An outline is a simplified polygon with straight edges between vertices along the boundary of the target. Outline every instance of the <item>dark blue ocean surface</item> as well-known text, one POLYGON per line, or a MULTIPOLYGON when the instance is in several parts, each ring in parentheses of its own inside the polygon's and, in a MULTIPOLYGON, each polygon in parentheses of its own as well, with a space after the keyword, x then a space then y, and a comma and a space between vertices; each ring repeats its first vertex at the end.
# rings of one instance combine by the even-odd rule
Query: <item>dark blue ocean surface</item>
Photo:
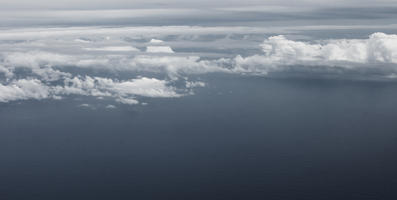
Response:
POLYGON ((219 75, 202 77, 208 85, 195 91, 195 95, 180 98, 164 99, 146 99, 148 106, 115 104, 116 109, 106 109, 106 100, 98 100, 86 97, 69 97, 59 100, 25 101, 0 104, 0 200, 105 200, 198 199, 252 199, 363 200, 367 199, 392 200, 397 198, 397 86, 396 82, 298 79, 274 79, 259 77, 219 75), (84 103, 94 105, 90 107, 75 106, 84 103))

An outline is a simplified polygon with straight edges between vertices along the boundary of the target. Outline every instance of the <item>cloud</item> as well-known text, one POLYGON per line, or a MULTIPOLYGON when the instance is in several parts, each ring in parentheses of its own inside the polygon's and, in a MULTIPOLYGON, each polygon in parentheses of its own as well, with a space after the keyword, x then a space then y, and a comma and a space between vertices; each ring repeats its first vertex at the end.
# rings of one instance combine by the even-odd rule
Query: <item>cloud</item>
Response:
POLYGON ((71 60, 72 59, 68 56, 55 53, 40 51, 32 51, 28 52, 20 52, 4 53, 5 55, 4 64, 11 64, 16 67, 21 66, 38 67, 46 65, 49 66, 59 65, 63 65, 67 64, 69 60, 71 60))
POLYGON ((105 89, 110 90, 116 93, 121 96, 126 96, 135 95, 149 97, 179 97, 183 95, 177 93, 174 87, 168 86, 168 81, 151 78, 142 77, 138 79, 133 79, 126 81, 117 82, 107 79, 97 79, 100 86, 105 89))
POLYGON ((116 109, 117 107, 113 105, 110 104, 105 107, 107 109, 116 109))
MULTIPOLYGON (((287 70, 292 68, 297 70, 301 66, 320 66, 327 69, 335 67, 343 68, 353 70, 360 70, 360 68, 379 68, 379 64, 387 64, 392 65, 397 64, 397 35, 381 33, 374 33, 367 39, 343 39, 312 42, 292 41, 281 35, 269 37, 261 45, 264 55, 257 55, 245 57, 239 56, 235 57, 235 66, 234 70, 238 72, 255 73, 267 74, 269 72, 287 70), (285 66, 292 66, 286 68, 285 66)), ((383 70, 380 67, 379 71, 383 70)))
POLYGON ((139 101, 135 100, 137 99, 132 98, 119 97, 116 101, 123 104, 134 105, 139 104, 139 101))
POLYGON ((134 98, 138 96, 156 98, 171 98, 180 97, 184 95, 177 92, 177 89, 168 85, 171 84, 167 81, 153 78, 148 78, 144 77, 122 81, 115 80, 107 78, 85 76, 84 78, 76 77, 72 79, 66 79, 64 86, 56 86, 53 90, 55 94, 71 95, 72 94, 91 96, 109 96, 117 98, 120 102, 125 103, 132 104, 132 102, 139 102, 134 98))
POLYGON ((14 75, 12 71, 8 68, 4 67, 5 66, 0 65, 0 73, 1 73, 3 74, 5 78, 12 78, 14 75))
POLYGON ((190 88, 201 87, 205 87, 206 85, 204 82, 200 81, 190 81, 192 82, 186 81, 186 88, 190 88))
POLYGON ((345 39, 324 41, 324 44, 312 44, 305 42, 294 41, 286 39, 284 36, 277 36, 269 37, 261 46, 266 56, 273 62, 285 63, 301 61, 320 61, 324 62, 341 61, 360 63, 371 63, 376 62, 397 63, 397 35, 389 35, 382 33, 374 33, 367 39, 358 40, 358 39, 347 40, 345 39))
POLYGON ((152 39, 151 38, 150 43, 155 44, 163 43, 164 41, 156 39, 152 39))
POLYGON ((173 78, 177 77, 180 73, 187 74, 200 74, 214 72, 228 72, 228 69, 221 67, 222 60, 218 61, 200 60, 200 57, 196 56, 151 56, 143 55, 134 57, 130 62, 130 68, 138 71, 165 72, 173 78))
POLYGON ((146 50, 146 52, 151 53, 174 53, 174 52, 171 47, 167 46, 148 46, 146 50))
POLYGON ((98 28, 74 29, 48 29, 41 36, 37 30, 30 32, 16 31, 16 35, 12 35, 12 30, 0 33, 4 40, 0 42, 0 102, 33 99, 61 99, 69 95, 79 95, 113 99, 120 103, 133 105, 139 104, 141 98, 176 98, 193 94, 194 88, 207 86, 203 81, 188 81, 190 77, 208 73, 227 73, 270 76, 279 73, 300 73, 304 76, 331 74, 342 77, 346 74, 356 74, 362 77, 380 76, 386 79, 395 79, 397 72, 397 35, 381 33, 375 33, 364 39, 302 40, 293 39, 289 36, 277 35, 266 38, 262 43, 258 42, 258 29, 251 30, 256 34, 253 40, 248 39, 253 35, 245 32, 250 30, 237 28, 237 32, 242 31, 242 36, 238 35, 237 39, 224 35, 220 28, 184 27, 189 33, 198 32, 199 35, 183 35, 179 29, 172 27, 115 28, 98 28), (178 51, 174 52, 170 46, 155 46, 161 44, 160 40, 153 39, 148 43, 153 36, 149 33, 163 30, 162 36, 178 34, 173 37, 175 41, 164 39, 172 46, 177 45, 178 51), (220 51, 225 53, 211 52, 202 56, 194 52, 182 52, 186 41, 201 48, 220 51), (220 32, 222 36, 205 44, 210 46, 201 46, 200 37, 212 37, 220 32), (115 74, 123 74, 121 79, 111 76, 115 74), (146 47, 149 52, 138 51, 146 47), (124 76, 124 72, 128 72, 132 77, 124 76), (115 73, 105 73, 101 70, 108 70, 115 73), (240 44, 229 45, 230 41, 240 44), (206 35, 206 31, 211 32, 210 36, 206 35))
POLYGON ((34 79, 23 79, 15 81, 14 81, 7 85, 0 84, 0 102, 6 102, 18 100, 36 99, 37 100, 49 98, 50 94, 49 89, 49 87, 43 84, 40 80, 34 79))
POLYGON ((72 39, 72 42, 76 43, 76 38, 78 43, 89 44, 108 37, 113 40, 118 38, 129 37, 136 38, 134 37, 143 38, 147 37, 150 39, 170 35, 197 35, 220 34, 228 34, 232 33, 237 34, 268 33, 280 32, 285 33, 291 32, 291 29, 296 29, 299 27, 265 27, 227 26, 216 26, 212 27, 202 26, 139 26, 117 27, 82 26, 84 27, 65 27, 43 28, 29 28, 5 29, 0 32, 0 40, 27 40, 25 41, 39 40, 46 41, 51 40, 52 42, 61 41, 68 39, 72 39), (85 39, 87 37, 92 38, 93 41, 85 39), (88 42, 81 42, 81 40, 90 41, 88 42))
POLYGON ((89 104, 80 104, 79 107, 90 109, 94 110, 97 108, 93 105, 89 104))
MULTIPOLYGON (((389 75, 396 72, 393 65, 397 63, 397 36, 392 34, 374 33, 366 39, 336 39, 332 40, 304 41, 291 40, 282 35, 268 37, 263 43, 257 46, 262 49, 262 53, 247 56, 235 55, 235 57, 220 57, 216 59, 204 59, 199 56, 176 53, 168 46, 147 46, 148 53, 135 51, 135 47, 122 45, 118 46, 112 45, 98 47, 98 44, 119 44, 128 43, 120 39, 123 34, 130 34, 130 28, 123 29, 100 29, 96 32, 102 32, 102 36, 97 35, 88 37, 89 43, 75 44, 76 37, 81 38, 81 35, 74 35, 76 30, 71 30, 72 36, 68 35, 68 31, 63 30, 56 34, 50 30, 52 41, 59 41, 62 48, 52 49, 46 49, 48 45, 36 45, 34 50, 30 51, 26 46, 32 44, 24 42, 7 46, 12 52, 5 51, 1 53, 0 72, 9 78, 13 76, 15 68, 28 68, 34 74, 44 81, 55 81, 72 75, 62 70, 72 67, 96 69, 100 68, 115 71, 124 71, 166 73, 173 81, 184 75, 200 74, 217 72, 230 73, 259 74, 268 74, 272 72, 304 71, 308 72, 316 67, 316 73, 331 72, 340 68, 352 71, 356 70, 370 76, 375 70, 377 74, 389 75), (71 49, 66 52, 59 53, 59 49, 71 49), (111 35, 109 41, 106 35, 111 35), (44 48, 49 51, 39 51, 44 48), (20 48, 27 48, 22 52, 20 48), (112 35, 113 30, 117 35, 112 35), (378 66, 383 64, 386 66, 378 66)), ((168 33, 173 33, 174 29, 169 27, 163 30, 168 33)), ((140 34, 146 32, 146 28, 137 29, 140 34)), ((41 39, 39 44, 47 44, 41 39)), ((198 27, 197 31, 202 30, 198 27)), ((244 43, 245 40, 239 42, 244 43)))
POLYGON ((0 102, 7 102, 12 101, 34 99, 38 100, 50 98, 59 99, 66 95, 78 95, 102 97, 111 97, 120 103, 133 104, 137 104, 140 102, 135 98, 139 97, 162 98, 174 98, 183 96, 189 94, 182 90, 178 90, 184 93, 179 93, 177 88, 170 86, 168 81, 144 77, 122 81, 115 80, 107 78, 86 76, 82 77, 65 78, 63 84, 53 85, 48 85, 36 79, 21 79, 5 84, 0 84, 0 102))
POLYGON ((38 51, 32 51, 30 52, 21 52, 3 53, 2 58, 3 56, 3 70, 1 70, 0 66, 0 71, 2 71, 4 71, 4 67, 6 67, 6 75, 11 76, 12 72, 15 68, 26 68, 30 69, 33 74, 40 76, 43 80, 50 81, 58 80, 62 77, 69 76, 69 74, 58 70, 53 68, 53 66, 61 66, 73 64, 69 61, 74 60, 70 56, 57 54, 58 53, 53 53, 38 51))
POLYGON ((131 46, 108 46, 106 47, 89 48, 84 48, 85 50, 92 51, 117 51, 115 52, 120 51, 134 51, 139 52, 139 49, 136 48, 131 46))

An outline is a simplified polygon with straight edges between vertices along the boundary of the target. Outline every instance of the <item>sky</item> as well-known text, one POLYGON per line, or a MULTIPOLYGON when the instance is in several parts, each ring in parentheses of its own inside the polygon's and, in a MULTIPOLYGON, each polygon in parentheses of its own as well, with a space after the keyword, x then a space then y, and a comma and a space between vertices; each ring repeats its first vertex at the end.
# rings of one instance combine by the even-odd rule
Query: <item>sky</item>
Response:
POLYGON ((112 1, 98 0, 86 0, 82 1, 72 0, 68 1, 64 0, 55 1, 45 0, 32 1, 24 0, 18 0, 14 1, 8 0, 2 0, 3 5, 2 8, 5 9, 11 8, 16 9, 91 9, 106 9, 110 8, 114 9, 127 8, 199 8, 239 7, 246 6, 275 6, 298 7, 309 7, 313 8, 326 7, 357 7, 358 4, 361 7, 382 6, 384 7, 395 6, 397 2, 394 0, 381 0, 377 1, 361 0, 346 0, 348 1, 337 0, 332 2, 323 0, 299 0, 295 1, 287 0, 267 0, 263 1, 255 0, 240 1, 234 0, 208 1, 210 0, 194 1, 171 0, 167 1, 157 0, 116 0, 112 1))
POLYGON ((397 110, 397 0, 340 0, 333 1, 317 0, 218 0, 187 1, 183 0, 57 0, 0 0, 0 199, 130 199, 311 199, 397 199, 396 122, 397 110))
POLYGON ((196 25, 215 26, 220 24, 231 26, 235 25, 256 26, 276 26, 292 24, 312 25, 317 24, 372 24, 376 23, 387 24, 392 23, 396 16, 397 1, 357 1, 353 0, 347 1, 254 1, 200 1, 126 1, 122 0, 110 1, 89 0, 83 1, 72 0, 68 1, 14 1, 2 0, 0 24, 1 27, 18 26, 44 26, 103 25, 185 25, 196 25))
POLYGON ((358 1, 260 1, 199 1, 168 1, 164 3, 157 1, 97 1, 89 0, 84 2, 62 1, 5 1, 0 14, 0 60, 1 90, 0 101, 7 102, 35 99, 50 99, 59 100, 72 95, 95 97, 99 99, 110 98, 116 103, 129 104, 146 104, 138 98, 182 98, 193 94, 197 87, 205 87, 206 83, 200 80, 200 76, 211 74, 233 74, 268 77, 288 76, 319 77, 335 77, 345 79, 376 80, 392 81, 397 78, 395 66, 397 62, 397 37, 394 33, 397 28, 397 9, 392 1, 360 1, 360 7, 356 6, 358 1))

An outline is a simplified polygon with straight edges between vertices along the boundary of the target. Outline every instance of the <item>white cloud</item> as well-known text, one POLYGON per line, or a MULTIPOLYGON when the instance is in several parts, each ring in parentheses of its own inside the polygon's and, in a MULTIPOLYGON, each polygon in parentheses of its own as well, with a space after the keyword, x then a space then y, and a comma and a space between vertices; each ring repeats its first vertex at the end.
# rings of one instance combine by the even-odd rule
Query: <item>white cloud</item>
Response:
MULTIPOLYGON (((397 36, 392 34, 374 33, 367 39, 345 39, 314 41, 308 42, 291 40, 281 35, 267 38, 261 45, 264 54, 243 57, 238 55, 234 58, 204 59, 197 56, 175 53, 171 55, 155 55, 151 53, 127 54, 118 54, 117 50, 133 50, 128 46, 113 46, 99 47, 95 44, 89 44, 90 47, 83 47, 88 44, 82 44, 83 48, 114 51, 110 53, 71 53, 65 54, 37 50, 31 51, 21 51, 18 43, 12 46, 12 52, 3 52, 0 67, 0 72, 11 78, 15 68, 22 67, 31 69, 33 74, 40 76, 43 81, 61 80, 72 75, 62 71, 63 67, 98 68, 120 71, 167 73, 172 80, 176 79, 182 75, 210 73, 215 72, 257 74, 266 74, 277 71, 300 70, 304 66, 318 67, 318 69, 331 70, 336 67, 352 70, 358 70, 366 68, 371 68, 376 71, 386 73, 378 64, 397 64, 397 36)), ((154 52, 170 52, 168 46, 149 46, 147 51, 154 52), (168 50, 160 49, 164 47, 168 50)), ((60 33, 65 50, 75 44, 68 43, 64 31, 60 33)), ((119 37, 112 37, 111 43, 120 43, 119 37)), ((107 30, 102 30, 107 34, 113 31, 107 30)), ((74 36, 70 38, 75 42, 74 36)), ((92 43, 97 43, 94 38, 92 43)), ((118 35, 120 30, 117 30, 118 35)))
POLYGON ((139 49, 136 48, 131 46, 107 46, 105 47, 89 48, 84 48, 85 50, 92 51, 116 51, 114 52, 121 51, 132 51, 139 52, 139 49))
POLYGON ((171 47, 167 46, 148 46, 146 50, 146 52, 151 53, 175 53, 172 49, 171 47))
POLYGON ((124 104, 132 105, 139 104, 139 100, 138 102, 136 99, 129 97, 131 98, 120 97, 115 100, 118 102, 124 104))
MULTIPOLYGON (((234 54, 228 57, 203 58, 193 53, 185 53, 175 52, 171 54, 172 49, 167 46, 155 46, 160 40, 152 39, 153 46, 148 47, 149 53, 134 51, 135 47, 144 48, 148 37, 153 38, 151 34, 137 46, 132 38, 122 40, 134 30, 138 30, 143 33, 161 29, 145 27, 141 29, 92 29, 98 32, 94 34, 90 28, 86 28, 90 34, 83 36, 73 29, 52 30, 48 29, 46 34, 51 38, 47 40, 43 38, 28 40, 32 35, 27 34, 25 39, 18 43, 0 43, 0 102, 29 99, 43 99, 47 98, 60 99, 68 95, 81 95, 99 97, 108 97, 125 104, 139 104, 139 97, 160 98, 174 98, 192 94, 195 87, 204 87, 206 83, 198 81, 188 81, 182 77, 207 73, 214 73, 259 74, 263 75, 275 72, 301 71, 309 74, 316 67, 316 73, 332 72, 336 69, 341 68, 355 72, 365 69, 371 69, 361 74, 366 77, 375 74, 394 80, 397 73, 397 35, 380 33, 374 33, 366 39, 345 39, 310 41, 299 41, 288 39, 284 36, 273 36, 266 39, 260 46, 255 42, 258 53, 262 48, 262 53, 245 57, 234 54), (169 75, 165 80, 143 77, 120 80, 114 78, 93 76, 89 74, 99 68, 121 73, 127 71, 139 75, 147 72, 169 75), (19 74, 19 68, 29 69, 19 74), (176 84, 181 80, 186 84, 176 84), (50 48, 51 44, 55 46, 50 48)), ((179 31, 173 27, 169 27, 164 29, 167 34, 179 31)), ((196 30, 200 32, 201 28, 190 27, 185 30, 196 30)), ((218 33, 218 29, 211 29, 212 33, 218 33)), ((18 32, 19 38, 26 33, 18 32)), ((133 38, 140 39, 136 34, 133 38)), ((0 38, 5 35, 2 31, 0 38)))
POLYGON ((122 81, 115 80, 107 78, 86 76, 83 78, 79 77, 67 78, 66 77, 63 84, 53 86, 47 85, 39 80, 35 79, 21 79, 11 82, 8 84, 0 84, 0 102, 6 102, 20 100, 35 99, 39 100, 48 98, 59 99, 66 95, 78 95, 102 97, 106 96, 114 98, 117 102, 128 104, 138 104, 137 97, 166 98, 172 98, 184 96, 185 94, 176 92, 179 89, 170 86, 168 81, 144 77, 122 81))
POLYGON ((151 38, 150 43, 155 44, 163 43, 163 41, 158 39, 152 39, 151 38))
POLYGON ((172 79, 178 77, 180 73, 187 74, 200 74, 214 72, 229 72, 229 70, 221 66, 223 60, 216 61, 200 60, 200 57, 196 56, 151 56, 143 55, 134 57, 130 62, 130 69, 133 69, 137 71, 166 72, 172 79))
POLYGON ((0 84, 0 102, 6 102, 20 100, 34 99, 38 100, 48 98, 50 97, 49 87, 45 85, 40 81, 36 79, 22 79, 10 83, 10 84, 6 85, 0 84))
POLYGON ((53 53, 38 51, 32 51, 30 52, 21 52, 3 53, 4 60, 3 64, 9 71, 19 67, 31 69, 33 73, 39 76, 44 80, 49 81, 59 80, 60 78, 65 76, 69 76, 69 74, 58 70, 53 68, 53 66, 61 66, 73 64, 70 61, 74 59, 70 56, 53 53))
POLYGON ((393 63, 397 63, 397 35, 380 33, 375 33, 370 35, 369 39, 353 39, 349 40, 345 39, 324 41, 324 44, 312 44, 305 42, 300 42, 289 40, 282 36, 275 36, 269 38, 261 45, 266 56, 274 62, 283 62, 285 63, 301 61, 318 61, 323 62, 342 61, 360 63, 371 63, 376 62, 393 63))
MULTIPOLYGON (((296 29, 299 27, 249 27, 239 26, 235 27, 221 26, 214 27, 192 26, 143 26, 139 27, 80 27, 48 28, 31 28, 9 29, 2 30, 0 33, 0 40, 25 40, 29 41, 34 40, 67 39, 72 38, 72 40, 75 44, 77 38, 78 43, 87 44, 92 43, 96 41, 81 42, 82 38, 86 37, 95 38, 108 38, 109 40, 127 36, 130 37, 147 37, 151 38, 156 37, 160 37, 168 35, 197 35, 220 34, 228 34, 232 33, 239 34, 262 33, 271 33, 278 32, 287 33, 292 31, 289 29, 296 29)), ((312 27, 309 29, 319 29, 316 27, 312 27)))
POLYGON ((203 82, 201 81, 197 81, 193 82, 195 81, 188 82, 190 81, 186 81, 186 88, 191 88, 200 87, 204 87, 207 85, 203 82))
POLYGON ((380 33, 374 33, 367 39, 344 39, 320 41, 313 43, 289 40, 283 36, 276 36, 270 37, 263 42, 261 46, 265 55, 257 55, 246 57, 237 56, 235 59, 235 71, 239 72, 267 73, 273 71, 286 70, 281 66, 292 66, 299 69, 299 65, 324 66, 332 67, 336 66, 349 69, 362 66, 368 68, 372 64, 382 63, 389 64, 397 64, 397 35, 380 33))
POLYGON ((107 79, 97 79, 100 86, 116 93, 121 96, 126 96, 135 95, 149 97, 179 97, 183 95, 177 93, 175 88, 168 86, 168 82, 164 80, 158 80, 160 79, 142 77, 138 79, 133 79, 126 81, 117 82, 107 79))
POLYGON ((65 79, 65 86, 57 86, 52 89, 53 93, 59 95, 69 95, 73 94, 77 95, 96 96, 109 96, 117 99, 118 102, 129 104, 135 104, 140 103, 136 100, 136 96, 156 98, 171 98, 180 97, 184 95, 177 92, 177 89, 171 86, 168 86, 169 82, 153 78, 148 78, 144 77, 122 81, 115 80, 107 78, 97 77, 91 77, 87 76, 83 78, 75 77, 72 79, 65 79))
POLYGON ((92 110, 96 109, 94 105, 88 104, 80 104, 79 107, 91 109, 94 109, 92 110))
POLYGON ((117 107, 113 105, 110 104, 105 107, 107 109, 116 109, 117 107))
POLYGON ((71 60, 70 56, 47 52, 41 51, 31 51, 29 52, 20 52, 4 53, 5 60, 4 63, 9 65, 18 66, 22 66, 37 67, 46 65, 49 66, 59 65, 63 65, 67 64, 69 60, 71 60))

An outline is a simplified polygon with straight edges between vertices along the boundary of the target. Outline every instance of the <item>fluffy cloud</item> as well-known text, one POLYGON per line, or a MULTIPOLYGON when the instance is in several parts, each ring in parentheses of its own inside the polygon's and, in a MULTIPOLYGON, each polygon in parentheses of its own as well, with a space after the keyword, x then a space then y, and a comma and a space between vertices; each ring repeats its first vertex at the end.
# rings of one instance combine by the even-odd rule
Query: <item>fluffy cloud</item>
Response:
POLYGON ((72 94, 94 96, 106 96, 115 97, 120 102, 130 104, 135 104, 139 102, 134 98, 137 96, 149 97, 156 98, 165 98, 180 97, 184 95, 177 92, 177 89, 168 85, 170 84, 168 81, 151 78, 142 77, 140 78, 127 80, 125 81, 120 81, 107 78, 86 76, 85 78, 75 77, 72 79, 66 79, 64 86, 57 86, 53 88, 54 94, 64 94, 68 95, 72 94))
MULTIPOLYGON (((121 103, 130 104, 136 104, 140 102, 135 97, 170 98, 180 97, 187 94, 182 93, 178 93, 178 89, 170 86, 168 81, 144 77, 122 81, 115 80, 107 78, 86 76, 86 77, 65 78, 64 83, 59 85, 48 85, 36 79, 21 79, 5 84, 0 84, 0 102, 6 102, 20 100, 36 99, 37 100, 49 98, 58 99, 66 95, 82 95, 87 96, 110 97, 121 103)), ((185 92, 182 89, 181 92, 185 92)))
POLYGON ((145 55, 141 56, 137 56, 132 59, 129 64, 131 69, 139 71, 164 72, 168 74, 172 78, 177 77, 180 73, 189 74, 200 74, 214 72, 228 72, 229 70, 221 65, 223 60, 216 61, 202 60, 197 56, 150 56, 145 55))
POLYGON ((313 43, 289 40, 282 35, 270 37, 264 41, 261 46, 265 55, 257 55, 246 57, 237 56, 235 59, 235 71, 239 72, 254 73, 261 73, 266 74, 269 72, 286 70, 292 68, 287 66, 294 66, 293 68, 296 69, 303 65, 329 67, 337 67, 350 69, 355 68, 370 68, 371 66, 378 67, 376 64, 384 63, 385 64, 397 64, 397 35, 390 35, 382 33, 374 33, 367 39, 344 39, 320 41, 313 43))
POLYGON ((50 90, 48 86, 44 85, 40 80, 34 79, 22 79, 20 80, 14 81, 7 85, 0 84, 0 102, 6 102, 18 100, 36 99, 38 100, 42 99, 49 98, 50 94, 50 90))
POLYGON ((390 63, 397 63, 397 35, 389 35, 382 33, 375 33, 370 35, 369 39, 357 40, 358 39, 348 40, 344 39, 340 40, 333 40, 325 41, 325 44, 312 44, 305 42, 299 42, 286 39, 284 36, 278 36, 270 37, 261 45, 266 56, 273 62, 289 64, 301 61, 320 61, 324 62, 341 61, 361 63, 383 62, 390 63))
POLYGON ((2 55, 3 59, 3 67, 0 67, 0 71, 4 71, 6 75, 11 76, 13 71, 17 68, 27 68, 31 70, 35 74, 39 76, 44 80, 49 81, 59 80, 60 78, 65 76, 69 76, 69 74, 58 70, 52 67, 55 66, 59 66, 70 65, 73 59, 71 56, 56 54, 58 53, 53 53, 38 51, 32 51, 30 52, 19 52, 5 53, 2 55))
POLYGON ((99 85, 103 88, 109 89, 115 92, 121 96, 126 96, 135 95, 149 97, 180 97, 181 95, 175 92, 175 88, 167 86, 168 82, 164 80, 160 80, 153 78, 149 78, 143 77, 143 78, 128 80, 129 81, 115 82, 110 80, 102 79, 98 80, 99 85))

